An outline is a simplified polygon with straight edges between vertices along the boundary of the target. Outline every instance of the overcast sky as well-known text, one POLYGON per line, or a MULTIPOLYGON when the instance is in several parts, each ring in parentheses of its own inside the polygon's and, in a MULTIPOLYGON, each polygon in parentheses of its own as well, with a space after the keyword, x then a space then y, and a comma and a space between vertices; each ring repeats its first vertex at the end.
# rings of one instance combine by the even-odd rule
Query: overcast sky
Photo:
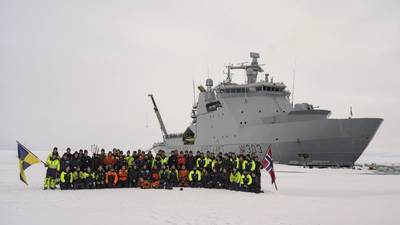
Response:
MULTIPOLYGON (((192 80, 198 85, 204 84, 207 77, 213 78, 215 85, 225 78, 223 72, 225 64, 249 61, 249 51, 260 52, 260 62, 266 64, 265 70, 273 76, 275 81, 284 81, 290 90, 292 86, 292 72, 296 60, 295 102, 309 102, 322 108, 332 110, 334 118, 348 117, 351 105, 355 117, 380 117, 386 119, 366 152, 396 152, 400 145, 398 136, 400 121, 399 109, 400 83, 400 1, 265 1, 170 1, 166 0, 126 1, 59 1, 53 0, 39 1, 0 0, 0 149, 15 149, 15 139, 35 150, 49 149, 53 146, 79 148, 89 148, 92 143, 107 148, 115 147, 126 149, 144 148, 161 139, 161 133, 147 93, 153 93, 169 132, 182 132, 189 123, 193 101, 192 80)), ((244 74, 234 73, 233 81, 244 82, 244 74)))

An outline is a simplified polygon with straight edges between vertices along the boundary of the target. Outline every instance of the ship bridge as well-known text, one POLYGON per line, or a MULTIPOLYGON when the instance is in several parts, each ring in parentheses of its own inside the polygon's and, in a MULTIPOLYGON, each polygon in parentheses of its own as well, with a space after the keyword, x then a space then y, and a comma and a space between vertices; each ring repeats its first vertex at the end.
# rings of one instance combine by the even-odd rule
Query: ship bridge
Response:
POLYGON ((228 97, 232 95, 239 94, 253 94, 257 93, 261 94, 282 95, 289 96, 290 92, 284 89, 287 87, 282 83, 281 83, 259 82, 257 83, 248 84, 242 85, 237 85, 233 84, 220 86, 216 87, 215 91, 219 94, 223 94, 223 97, 227 96, 228 97))

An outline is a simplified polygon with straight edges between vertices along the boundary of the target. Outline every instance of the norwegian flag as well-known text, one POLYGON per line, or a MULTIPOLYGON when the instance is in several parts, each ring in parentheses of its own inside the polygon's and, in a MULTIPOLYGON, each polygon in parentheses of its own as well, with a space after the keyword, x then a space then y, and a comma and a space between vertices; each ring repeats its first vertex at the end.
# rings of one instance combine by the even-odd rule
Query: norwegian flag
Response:
POLYGON ((269 146, 266 153, 265 157, 262 162, 262 168, 266 170, 270 175, 271 179, 271 183, 274 184, 275 184, 275 188, 277 189, 276 185, 275 180, 276 179, 274 170, 273 165, 272 152, 271 145, 269 145, 269 146))

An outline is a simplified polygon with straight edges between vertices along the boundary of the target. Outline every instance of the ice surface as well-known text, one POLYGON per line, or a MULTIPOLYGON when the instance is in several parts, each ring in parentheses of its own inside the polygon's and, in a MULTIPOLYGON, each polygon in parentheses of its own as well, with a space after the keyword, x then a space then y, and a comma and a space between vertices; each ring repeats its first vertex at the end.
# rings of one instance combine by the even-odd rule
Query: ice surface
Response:
MULTIPOLYGON (((261 194, 242 193, 223 190, 196 189, 152 190, 128 189, 63 191, 57 190, 42 191, 42 183, 45 170, 43 166, 38 164, 33 166, 27 170, 28 181, 30 185, 26 187, 23 183, 19 181, 16 151, 0 151, 0 209, 1 217, 0 224, 8 225, 21 224, 43 225, 50 224, 56 225, 103 224, 153 224, 157 225, 168 224, 241 224, 274 224, 278 225, 289 224, 297 225, 330 224, 334 225, 355 224, 365 225, 400 224, 400 219, 398 215, 400 200, 400 175, 379 175, 367 170, 337 169, 307 169, 293 166, 275 165, 279 191, 275 191, 271 185, 269 175, 263 172, 262 186, 265 193, 261 194)), ((38 152, 39 157, 45 159, 48 153, 38 152)))

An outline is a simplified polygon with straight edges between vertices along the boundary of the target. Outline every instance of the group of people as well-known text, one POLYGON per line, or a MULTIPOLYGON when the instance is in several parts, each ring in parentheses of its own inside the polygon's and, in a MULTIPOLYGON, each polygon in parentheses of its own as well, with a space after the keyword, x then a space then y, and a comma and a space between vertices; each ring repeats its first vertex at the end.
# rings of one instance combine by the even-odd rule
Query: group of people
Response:
POLYGON ((162 189, 171 189, 175 187, 211 188, 224 189, 257 193, 261 192, 261 173, 260 175, 261 164, 256 155, 237 155, 234 153, 221 153, 216 154, 212 152, 203 153, 198 151, 195 155, 192 151, 173 151, 167 156, 164 150, 160 150, 154 155, 150 152, 145 152, 140 150, 126 153, 118 149, 114 149, 106 154, 104 148, 99 152, 95 152, 90 156, 88 150, 81 150, 71 153, 71 149, 67 148, 61 158, 56 147, 52 152, 48 157, 46 161, 47 170, 44 185, 44 189, 55 189, 58 184, 61 190, 80 189, 93 189, 110 188, 137 187, 145 189, 153 188, 162 189))

